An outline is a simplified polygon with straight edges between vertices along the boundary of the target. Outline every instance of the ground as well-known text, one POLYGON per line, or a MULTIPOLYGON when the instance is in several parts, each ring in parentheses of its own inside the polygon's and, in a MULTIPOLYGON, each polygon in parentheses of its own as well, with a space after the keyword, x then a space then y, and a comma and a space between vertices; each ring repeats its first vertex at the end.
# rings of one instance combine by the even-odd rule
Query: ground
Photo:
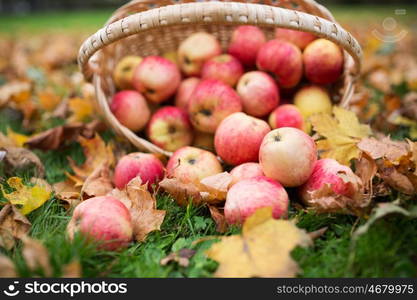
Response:
MULTIPOLYGON (((76 239, 74 243, 69 242, 65 234, 65 229, 70 217, 67 211, 55 197, 46 202, 42 207, 29 214, 28 218, 32 224, 30 236, 43 242, 49 252, 54 276, 62 276, 64 265, 78 259, 82 267, 82 277, 210 277, 216 269, 217 263, 207 258, 204 253, 215 240, 200 240, 205 237, 218 235, 215 224, 211 218, 207 207, 195 207, 190 205, 185 208, 177 206, 167 194, 159 194, 158 199, 158 208, 167 210, 167 214, 161 230, 151 233, 145 242, 132 244, 129 248, 118 253, 114 252, 98 251, 92 246, 88 246, 80 239, 76 239), (170 253, 183 248, 190 248, 198 251, 191 259, 188 267, 181 267, 176 264, 160 265, 160 260, 170 253)), ((297 248, 292 255, 302 268, 299 277, 417 277, 417 220, 394 215, 379 221, 354 244, 351 238, 353 231, 367 220, 352 215, 318 214, 297 209, 293 202, 290 212, 290 218, 297 217, 299 226, 310 232, 326 227, 329 229, 308 248, 297 248)), ((105 11, 78 13, 49 13, 15 17, 9 16, 0 18, 0 32, 4 35, 16 34, 14 38, 20 39, 33 34, 43 34, 49 30, 65 34, 69 32, 73 34, 82 28, 82 35, 89 35, 103 23, 111 12, 105 11)), ((65 172, 72 172, 66 157, 70 157, 80 164, 85 159, 79 143, 74 142, 59 151, 47 151, 35 150, 45 165, 47 181, 51 184, 65 179, 65 172)), ((336 18, 340 18, 341 22, 349 24, 356 22, 366 24, 369 17, 373 16, 376 23, 391 15, 394 8, 355 8, 337 7, 335 11, 336 18)), ((0 248, 0 252, 10 256, 17 266, 19 275, 26 277, 45 275, 40 271, 30 271, 22 257, 20 244, 16 249, 8 251, 0 248)), ((0 110, 0 130, 5 133, 9 127, 16 132, 25 132, 20 120, 6 110, 0 110)), ((394 191, 387 197, 378 199, 381 203, 399 199, 403 202, 405 207, 415 204, 415 199, 394 191)), ((395 138, 403 138, 409 136, 401 129, 390 133, 395 138)), ((14 175, 29 179, 32 170, 24 170, 14 175)), ((102 133, 104 140, 115 140, 114 135, 108 130, 102 133)), ((413 17, 408 15, 403 22, 412 28, 413 17)), ((240 229, 233 227, 226 234, 238 233, 240 229)), ((1 165, 0 174, 3 181, 7 178, 1 165)), ((7 200, 0 196, 0 203, 7 200)))

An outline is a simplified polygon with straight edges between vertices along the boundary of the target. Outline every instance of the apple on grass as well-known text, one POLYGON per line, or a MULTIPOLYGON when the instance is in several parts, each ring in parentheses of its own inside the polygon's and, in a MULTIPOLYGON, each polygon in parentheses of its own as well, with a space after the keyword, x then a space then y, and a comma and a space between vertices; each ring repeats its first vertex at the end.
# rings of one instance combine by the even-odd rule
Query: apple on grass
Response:
POLYGON ((290 104, 285 104, 276 108, 270 115, 268 121, 272 129, 284 127, 291 127, 303 130, 304 126, 304 122, 303 117, 300 110, 294 105, 290 104))
POLYGON ((330 84, 335 82, 342 76, 344 59, 342 50, 334 43, 325 39, 317 39, 308 45, 303 52, 303 59, 306 78, 311 82, 317 84, 330 84))
POLYGON ((184 74, 188 76, 199 76, 201 72, 203 66, 205 62, 211 58, 221 54, 222 50, 220 44, 214 35, 204 32, 198 32, 191 35, 181 42, 178 49, 178 61, 181 69, 184 74))
POLYGON ((164 175, 164 166, 160 160, 153 154, 136 152, 124 156, 119 160, 115 168, 113 180, 117 188, 120 189, 124 188, 133 178, 139 176, 144 184, 147 183, 150 189, 152 188, 152 185, 156 184, 163 179, 164 175))
POLYGON ((139 56, 134 56, 130 55, 124 57, 117 63, 113 73, 113 79, 117 88, 121 90, 133 89, 132 81, 135 68, 139 65, 143 58, 139 56))
POLYGON ((222 120, 233 113, 242 111, 241 99, 234 89, 218 80, 208 79, 200 82, 195 89, 191 97, 188 108, 188 112, 192 123, 195 128, 200 131, 210 133, 214 133, 222 120))
POLYGON ((316 39, 315 35, 311 33, 302 31, 288 29, 282 28, 277 28, 275 32, 275 37, 278 39, 282 39, 292 43, 297 46, 302 50, 304 50, 306 46, 316 39))
POLYGON ((170 151, 174 151, 184 146, 191 145, 193 138, 192 127, 186 112, 179 108, 174 106, 165 106, 156 111, 150 120, 147 130, 147 134, 151 142, 165 150, 170 151))
POLYGON ((175 106, 176 106, 187 111, 190 98, 196 87, 199 83, 201 81, 199 78, 195 77, 189 77, 191 78, 184 79, 179 85, 175 100, 175 106))
POLYGON ((270 113, 275 108, 278 106, 280 99, 279 89, 273 78, 266 73, 261 71, 252 71, 244 74, 239 81, 236 89, 242 101, 243 111, 252 116, 259 117, 263 117, 270 113))
POLYGON ((135 91, 131 90, 127 90, 116 93, 113 97, 111 103, 110 108, 113 114, 120 123, 126 127, 133 131, 139 131, 143 129, 146 125, 150 117, 151 113, 146 101, 144 97, 139 93, 135 91))
POLYGON ((216 131, 214 140, 216 152, 225 162, 231 165, 238 165, 247 162, 254 162, 258 161, 259 152, 259 148, 265 135, 270 131, 269 125, 263 120, 252 117, 241 112, 237 112, 229 116, 222 121, 216 131))
POLYGON ((285 88, 294 88, 300 81, 303 74, 303 60, 302 54, 299 48, 293 44, 282 40, 275 39, 267 42, 261 47, 258 53, 256 63, 259 70, 270 72, 275 76, 280 87, 285 88))
POLYGON ((98 243, 98 248, 112 251, 126 248, 132 240, 133 234, 133 228, 131 218, 129 211, 123 203, 114 197, 108 196, 101 196, 88 199, 80 203, 75 209, 71 219, 67 227, 67 234, 72 241, 76 233, 78 233, 93 241, 98 243))
POLYGON ((286 217, 288 212, 289 198, 287 192, 281 184, 275 180, 262 176, 242 180, 233 185, 229 190, 227 194, 224 210, 225 217, 228 224, 241 224, 258 209, 266 207, 272 207, 272 216, 277 219, 282 217, 286 217))
POLYGON ((234 57, 228 54, 223 54, 214 57, 205 62, 202 69, 201 76, 202 79, 215 79, 219 80, 228 85, 234 87, 242 75, 244 71, 242 64, 234 57))
POLYGON ((230 171, 230 175, 232 175, 232 181, 231 185, 233 185, 238 182, 245 179, 248 179, 260 176, 264 176, 264 174, 261 167, 259 163, 251 162, 247 162, 249 163, 244 163, 239 165, 235 167, 230 171))
POLYGON ((299 186, 306 182, 312 173, 318 155, 315 142, 311 137, 299 129, 288 127, 283 127, 271 131, 265 136, 260 147, 259 154, 259 161, 265 176, 272 178, 278 181, 285 187, 294 187, 299 186))
POLYGON ((173 155, 172 155, 167 164, 167 177, 175 178, 185 183, 200 182, 203 178, 223 172, 222 166, 214 154, 208 151, 189 146, 178 149, 173 155))
POLYGON ((136 67, 134 71, 132 83, 136 90, 143 94, 145 98, 154 103, 160 103, 165 101, 175 94, 181 80, 181 74, 176 64, 165 58, 158 56, 148 56, 142 60, 142 62, 136 67))
POLYGON ((232 35, 228 50, 228 53, 232 55, 238 59, 244 66, 248 67, 252 67, 255 65, 258 52, 261 47, 266 41, 265 35, 262 30, 255 26, 249 25, 238 26, 233 32, 232 35))

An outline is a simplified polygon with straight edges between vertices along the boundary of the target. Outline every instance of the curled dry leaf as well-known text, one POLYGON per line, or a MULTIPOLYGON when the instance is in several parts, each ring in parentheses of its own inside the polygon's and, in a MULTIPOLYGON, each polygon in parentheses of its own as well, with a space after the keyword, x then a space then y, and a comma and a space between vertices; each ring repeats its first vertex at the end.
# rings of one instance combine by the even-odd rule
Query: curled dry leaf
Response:
POLYGON ((22 238, 23 245, 22 254, 29 269, 33 272, 39 270, 39 269, 43 270, 44 275, 48 277, 52 276, 52 268, 50 264, 49 256, 49 252, 41 242, 26 236, 22 238))
POLYGON ((195 184, 189 183, 184 183, 179 180, 175 178, 164 178, 159 184, 159 186, 172 196, 179 205, 184 206, 188 205, 190 200, 196 205, 200 205, 202 201, 202 197, 200 191, 195 184))
POLYGON ((73 182, 69 180, 64 181, 56 183, 53 185, 53 189, 55 194, 55 196, 59 201, 63 202, 64 206, 67 210, 69 210, 73 208, 81 202, 81 187, 79 186, 75 186, 73 182))
POLYGON ((11 175, 15 173, 16 170, 21 169, 25 169, 30 167, 34 167, 36 171, 36 175, 39 177, 44 177, 45 173, 44 167, 41 161, 37 155, 27 149, 15 147, 3 147, 2 151, 6 152, 2 162, 4 163, 5 167, 5 171, 7 175, 11 175))
POLYGON ((202 179, 199 184, 202 195, 204 201, 210 203, 222 201, 226 199, 227 192, 232 182, 233 178, 227 171, 222 173, 216 174, 202 179))
POLYGON ((395 189, 401 192, 409 195, 413 195, 416 191, 415 187, 409 177, 404 174, 400 173, 396 168, 396 167, 389 164, 382 160, 377 160, 376 163, 378 167, 379 172, 379 176, 390 186, 395 189))
POLYGON ((392 141, 389 137, 384 137, 383 139, 379 140, 371 137, 362 139, 357 145, 360 150, 364 152, 370 157, 375 160, 378 159, 383 158, 389 161, 393 164, 398 165, 403 157, 408 155, 409 151, 407 143, 403 142, 396 141, 392 141))
POLYGON ((0 278, 13 278, 17 277, 17 272, 13 262, 6 256, 2 254, 0 254, 0 278))
POLYGON ((326 114, 319 114, 311 116, 310 119, 314 129, 319 135, 325 138, 316 142, 321 158, 331 158, 335 159, 342 164, 349 165, 351 159, 359 157, 360 151, 357 146, 357 144, 361 139, 370 135, 372 131, 368 125, 360 124, 355 113, 336 106, 333 106, 333 116, 326 114))
POLYGON ((51 187, 45 181, 41 180, 37 180, 33 181, 34 185, 30 187, 23 184, 21 178, 17 177, 12 177, 7 180, 7 184, 16 190, 8 194, 1 185, 1 188, 3 195, 11 204, 15 205, 19 205, 19 210, 24 216, 43 205, 46 201, 50 199, 51 193, 51 187))
POLYGON ((99 196, 103 196, 109 193, 113 189, 113 185, 111 180, 110 171, 109 167, 107 163, 103 163, 102 165, 98 167, 88 176, 83 185, 81 189, 81 195, 83 200, 93 197, 99 196))
POLYGON ((2 247, 9 250, 14 247, 15 243, 15 239, 21 239, 30 230, 31 224, 27 218, 19 212, 17 208, 11 204, 7 204, 0 210, 0 247, 2 247))
POLYGON ((220 242, 213 244, 207 252, 208 256, 220 264, 214 275, 217 277, 294 277, 299 270, 297 263, 291 258, 291 251, 298 246, 306 246, 311 245, 312 241, 308 234, 303 230, 296 227, 293 222, 285 220, 277 220, 272 218, 272 208, 264 208, 259 210, 245 221, 241 235, 237 235, 222 237, 220 242))
POLYGON ((216 225, 216 231, 220 233, 223 233, 227 231, 228 227, 224 214, 223 209, 221 209, 217 207, 212 205, 208 205, 211 217, 215 221, 216 225))
POLYGON ((173 252, 161 260, 160 263, 163 267, 164 266, 171 262, 177 262, 179 266, 184 267, 188 267, 189 263, 189 259, 194 255, 196 251, 191 249, 187 249, 185 248, 175 252, 173 252))
POLYGON ((133 227, 133 234, 135 239, 140 242, 144 241, 149 233, 156 230, 160 230, 160 227, 165 217, 166 211, 156 209, 156 199, 148 190, 147 184, 143 185, 139 177, 136 177, 127 184, 126 188, 122 190, 116 189, 112 190, 108 195, 113 196, 123 202, 130 211, 133 227))
POLYGON ((361 180, 364 186, 364 193, 369 194, 369 197, 372 197, 373 193, 373 188, 372 183, 373 179, 376 175, 377 171, 377 166, 374 160, 364 153, 363 152, 361 156, 356 162, 355 167, 355 173, 361 180))

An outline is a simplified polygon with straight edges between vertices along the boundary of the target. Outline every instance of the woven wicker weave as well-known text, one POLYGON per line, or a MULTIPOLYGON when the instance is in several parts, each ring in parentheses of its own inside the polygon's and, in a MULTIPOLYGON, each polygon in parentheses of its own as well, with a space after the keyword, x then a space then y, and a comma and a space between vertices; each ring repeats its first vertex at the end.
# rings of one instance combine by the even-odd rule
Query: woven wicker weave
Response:
POLYGON ((255 25, 261 28, 269 39, 274 37, 274 28, 280 27, 310 32, 318 36, 331 40, 344 49, 345 59, 343 76, 339 83, 334 86, 341 86, 334 98, 338 98, 342 107, 347 105, 353 93, 355 80, 360 70, 361 49, 358 43, 348 32, 338 25, 331 14, 326 8, 312 0, 256 0, 239 2, 217 1, 163 0, 134 0, 116 10, 105 26, 85 41, 81 47, 78 58, 79 65, 86 79, 93 81, 96 91, 98 108, 115 132, 128 140, 140 150, 171 156, 169 152, 163 150, 137 135, 119 123, 109 109, 109 102, 115 91, 112 75, 114 67, 121 58, 129 54, 134 54, 142 56, 157 55, 176 50, 180 42, 194 32, 199 31, 206 31, 211 33, 219 39, 223 49, 227 48, 233 29, 242 24, 255 25))

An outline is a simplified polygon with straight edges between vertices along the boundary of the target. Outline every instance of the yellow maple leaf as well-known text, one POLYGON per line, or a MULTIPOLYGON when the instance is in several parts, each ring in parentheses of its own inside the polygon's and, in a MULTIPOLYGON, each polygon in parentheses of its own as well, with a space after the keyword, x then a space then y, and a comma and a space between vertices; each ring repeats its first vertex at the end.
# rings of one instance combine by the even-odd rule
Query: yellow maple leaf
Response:
POLYGON ((313 115, 310 119, 314 129, 318 134, 325 138, 316 142, 321 158, 332 158, 345 165, 349 165, 350 160, 354 158, 358 158, 360 154, 357 144, 361 139, 367 137, 371 134, 371 130, 369 126, 360 123, 354 112, 346 110, 337 106, 333 106, 333 116, 326 114, 321 114, 313 115))
POLYGON ((68 120, 68 122, 72 123, 79 122, 84 122, 86 121, 92 116, 94 109, 92 102, 88 99, 78 98, 80 97, 77 97, 69 99, 68 103, 69 109, 72 114, 68 120))
POLYGON ((29 138, 30 137, 19 133, 14 132, 12 129, 8 128, 7 131, 7 137, 14 143, 16 147, 23 147, 23 146, 27 141, 29 138))
POLYGON ((216 277, 294 277, 298 271, 298 265, 291 257, 290 252, 297 246, 307 246, 311 244, 311 239, 305 231, 297 228, 293 222, 286 220, 277 220, 272 218, 272 208, 262 208, 246 220, 243 226, 242 234, 225 237, 221 237, 220 243, 213 244, 206 254, 211 258, 220 264, 215 274, 216 277))
POLYGON ((19 210, 24 216, 43 205, 50 197, 51 191, 46 185, 40 182, 36 183, 32 187, 24 185, 21 178, 17 177, 12 177, 7 180, 7 184, 11 187, 15 189, 15 191, 8 193, 5 191, 3 186, 1 186, 1 189, 5 198, 13 205, 20 205, 19 210))

